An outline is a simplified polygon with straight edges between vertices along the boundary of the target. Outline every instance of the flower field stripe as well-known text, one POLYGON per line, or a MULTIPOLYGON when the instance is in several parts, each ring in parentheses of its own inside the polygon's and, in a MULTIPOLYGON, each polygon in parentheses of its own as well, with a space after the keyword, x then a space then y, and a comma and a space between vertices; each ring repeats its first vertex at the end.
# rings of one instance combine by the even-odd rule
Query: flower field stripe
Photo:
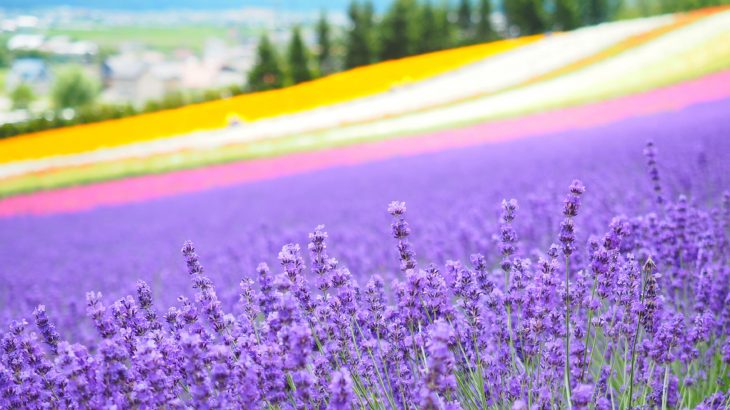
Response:
POLYGON ((724 11, 728 8, 715 8, 703 9, 688 13, 678 14, 674 16, 674 21, 666 25, 660 26, 650 31, 642 32, 637 34, 606 48, 603 50, 580 60, 563 66, 551 72, 537 76, 529 82, 532 83, 549 80, 578 70, 600 62, 645 43, 665 34, 718 12, 724 11))
MULTIPOLYGON (((723 41, 730 35, 730 11, 724 11, 664 35, 650 42, 629 50, 605 61, 557 78, 513 90, 436 109, 383 120, 378 122, 334 130, 319 134, 317 138, 324 141, 351 140, 359 138, 414 133, 436 128, 447 128, 459 124, 467 124, 537 112, 551 108, 558 108, 598 101, 669 84, 677 80, 707 73, 704 67, 696 67, 676 59, 692 55, 708 63, 704 56, 707 47, 724 52, 729 49, 723 41), (643 72, 647 69, 665 65, 669 69, 649 72, 643 72)), ((730 67, 730 54, 720 54, 719 66, 709 65, 713 69, 725 69, 730 67)))
POLYGON ((0 163, 19 160, 85 152, 103 148, 156 139, 203 130, 225 128, 231 116, 236 116, 245 122, 283 115, 384 92, 396 87, 402 87, 456 69, 460 67, 540 40, 542 35, 531 36, 465 47, 380 63, 351 70, 283 89, 250 94, 163 111, 96 123, 75 126, 40 132, 0 141, 0 163), (65 144, 56 144, 57 140, 64 140, 65 144))
MULTIPOLYGON (((73 161, 66 163, 67 168, 44 172, 39 172, 0 181, 0 196, 86 183, 123 177, 170 171, 244 159, 267 157, 312 149, 320 149, 371 140, 416 134, 419 130, 426 131, 460 126, 447 118, 442 122, 428 124, 436 114, 424 117, 405 128, 381 125, 377 123, 340 128, 319 134, 307 134, 247 143, 236 143, 240 138, 240 130, 227 130, 221 135, 207 135, 200 141, 208 145, 222 137, 225 145, 212 149, 208 146, 200 147, 206 149, 182 150, 169 155, 146 156, 144 150, 136 151, 137 158, 73 166, 73 161)), ((500 118, 558 108, 628 94, 683 81, 730 67, 730 30, 721 31, 715 35, 701 35, 700 40, 682 52, 664 53, 663 58, 636 69, 640 73, 614 80, 606 87, 601 84, 582 89, 585 93, 574 96, 567 100, 563 99, 525 106, 501 115, 492 115, 481 120, 496 120, 500 118)), ((477 122, 482 115, 477 114, 474 118, 466 121, 461 126, 477 122)), ((99 151, 99 155, 107 155, 111 151, 99 151)), ((100 158, 92 158, 90 162, 96 162, 100 158)), ((7 171, 9 164, 0 168, 7 171)), ((396 120, 384 120, 386 124, 396 120)), ((698 28, 690 26, 686 30, 698 28)))
POLYGON ((381 141, 326 150, 293 154, 274 158, 218 165, 195 169, 145 176, 17 196, 0 200, 0 217, 27 214, 47 214, 87 210, 100 206, 142 202, 152 199, 274 178, 338 166, 347 166, 401 156, 411 156, 476 145, 574 129, 595 127, 629 118, 682 109, 692 105, 730 98, 730 70, 696 80, 640 94, 599 103, 490 123, 455 130, 441 131, 415 137, 381 141))
MULTIPOLYGON (((682 18, 675 24, 673 15, 615 23, 554 35, 548 38, 464 67, 446 74, 387 93, 274 119, 257 121, 229 131, 214 131, 233 136, 234 142, 226 138, 225 143, 249 141, 280 136, 338 128, 451 105, 533 83, 536 75, 558 71, 564 73, 561 67, 576 61, 583 61, 593 55, 635 36, 640 36, 657 31, 665 33, 667 25, 676 28, 695 20, 704 13, 696 13, 694 18, 682 18)), ((57 167, 85 165, 95 162, 117 160, 127 157, 134 158, 184 150, 202 146, 208 150, 218 139, 207 131, 183 136, 130 144, 71 155, 64 155, 41 159, 12 162, 6 165, 0 165, 0 178, 57 167)))

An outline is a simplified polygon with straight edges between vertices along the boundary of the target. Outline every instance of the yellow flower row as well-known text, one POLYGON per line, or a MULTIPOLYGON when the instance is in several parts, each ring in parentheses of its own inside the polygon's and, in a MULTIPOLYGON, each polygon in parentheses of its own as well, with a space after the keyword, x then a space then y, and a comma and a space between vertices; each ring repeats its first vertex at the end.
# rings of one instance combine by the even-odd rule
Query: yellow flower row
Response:
POLYGON ((77 153, 168 137, 198 131, 225 128, 229 119, 234 116, 246 121, 251 121, 311 109, 388 91, 390 89, 426 79, 538 40, 543 36, 531 36, 465 47, 385 62, 351 70, 283 89, 244 95, 226 99, 192 105, 170 110, 107 121, 33 133, 0 141, 0 163, 77 153))

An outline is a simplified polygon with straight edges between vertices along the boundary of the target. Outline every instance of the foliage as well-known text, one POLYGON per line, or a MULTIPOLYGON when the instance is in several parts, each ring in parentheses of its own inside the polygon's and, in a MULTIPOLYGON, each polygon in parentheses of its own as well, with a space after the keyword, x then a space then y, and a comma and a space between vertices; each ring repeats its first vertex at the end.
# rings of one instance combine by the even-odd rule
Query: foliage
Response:
POLYGON ((0 37, 0 69, 6 68, 10 66, 11 62, 11 55, 6 45, 3 40, 4 39, 0 37))
POLYGON ((269 90, 281 87, 284 83, 284 75, 275 49, 273 45, 266 34, 261 36, 257 50, 257 56, 255 64, 249 73, 247 85, 248 89, 252 91, 258 91, 269 90))
POLYGON ((368 1, 362 4, 357 1, 353 1, 350 5, 348 12, 350 23, 350 27, 347 33, 345 43, 346 52, 344 64, 345 68, 352 68, 369 64, 374 61, 376 54, 374 50, 373 28, 374 24, 374 13, 372 4, 368 1))
POLYGON ((580 2, 573 0, 556 0, 555 5, 555 10, 553 16, 553 21, 557 28, 563 31, 572 30, 576 28, 580 25, 580 2))
POLYGON ((473 16, 471 0, 460 0, 457 13, 457 24, 461 32, 461 36, 463 39, 468 41, 473 35, 473 16))
POLYGON ((325 13, 322 12, 318 21, 316 29, 318 49, 316 54, 317 58, 319 73, 321 75, 330 74, 336 70, 334 63, 334 57, 332 53, 332 29, 325 13))
POLYGON ((584 10, 583 11, 585 23, 589 25, 598 24, 605 21, 609 18, 609 5, 608 0, 588 0, 583 3, 584 10))
POLYGON ((78 108, 90 105, 95 100, 99 90, 99 85, 86 75, 81 68, 76 66, 67 68, 58 74, 51 91, 51 98, 56 109, 70 108, 78 108))
POLYGON ((416 42, 416 53, 423 53, 441 50, 449 48, 454 45, 454 38, 453 25, 449 20, 449 9, 445 3, 435 5, 432 0, 425 1, 417 12, 419 14, 416 18, 416 26, 419 31, 416 42))
POLYGON ((491 4, 491 0, 479 0, 477 12, 478 12, 478 19, 476 25, 475 39, 479 42, 484 42, 494 40, 496 36, 496 34, 492 26, 491 17, 492 9, 491 4))
POLYGON ((527 35, 540 33, 545 31, 547 27, 544 4, 543 0, 513 0, 505 3, 504 10, 508 23, 513 27, 517 28, 520 35, 527 35))
POLYGON ((418 33, 417 20, 418 16, 416 13, 418 9, 415 0, 395 0, 384 16, 378 31, 380 35, 380 60, 387 60, 405 57, 416 53, 416 44, 418 33))
POLYGON ((31 86, 25 83, 21 83, 11 92, 10 97, 12 104, 12 109, 28 109, 30 105, 36 98, 35 94, 31 86))
POLYGON ((419 12, 420 27, 421 31, 417 37, 417 44, 416 48, 418 53, 424 53, 438 50, 440 41, 438 32, 439 26, 437 19, 436 11, 431 1, 429 0, 424 3, 419 12))
POLYGON ((295 84, 311 80, 314 77, 310 68, 309 57, 308 52, 302 38, 300 27, 293 27, 290 43, 288 49, 288 59, 289 79, 292 84, 295 84))

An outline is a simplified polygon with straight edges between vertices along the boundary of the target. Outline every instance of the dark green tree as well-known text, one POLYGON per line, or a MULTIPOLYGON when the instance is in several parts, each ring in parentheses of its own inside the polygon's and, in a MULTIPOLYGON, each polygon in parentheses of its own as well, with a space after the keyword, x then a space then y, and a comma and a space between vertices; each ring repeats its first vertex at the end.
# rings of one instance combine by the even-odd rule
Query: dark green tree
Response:
POLYGON ((437 50, 446 49, 458 45, 455 34, 455 28, 449 17, 450 12, 449 8, 449 4, 446 0, 442 0, 441 4, 434 7, 437 24, 437 32, 433 36, 438 44, 437 50))
POLYGON ((478 18, 476 28, 476 40, 480 42, 484 42, 492 40, 496 38, 496 35, 492 26, 491 17, 492 9, 490 0, 480 0, 478 7, 478 18))
POLYGON ((547 28, 544 4, 542 0, 511 0, 504 3, 504 11, 509 25, 518 28, 521 35, 525 35, 536 34, 544 32, 547 28))
POLYGON ((291 83, 295 84, 310 80, 313 78, 313 74, 309 66, 309 59, 308 52, 301 36, 301 30, 297 25, 293 29, 288 51, 289 79, 291 83))
POLYGON ((261 36, 257 50, 257 58, 254 67, 248 72, 248 88, 253 91, 257 91, 268 90, 282 87, 284 83, 284 76, 275 50, 267 35, 265 34, 261 36))
POLYGON ((332 53, 331 28, 330 24, 325 13, 322 12, 318 21, 316 29, 318 49, 317 52, 317 61, 320 75, 325 75, 334 72, 335 70, 332 53))
POLYGON ((72 66, 62 71, 58 76, 52 87, 51 96, 54 105, 57 109, 70 108, 78 108, 90 105, 95 99, 99 91, 99 86, 93 80, 86 76, 80 67, 72 66))
POLYGON ((563 30, 571 30, 577 28, 580 24, 580 17, 579 2, 576 0, 556 0, 553 18, 556 29, 563 30))
POLYGON ((385 15, 379 28, 380 38, 380 60, 389 60, 404 57, 415 53, 417 49, 417 40, 419 29, 416 20, 418 16, 416 13, 417 9, 415 0, 395 0, 385 15))
POLYGON ((459 3, 459 7, 456 13, 457 20, 456 21, 459 27, 459 31, 461 35, 461 43, 468 43, 472 40, 474 29, 474 23, 472 14, 471 0, 461 0, 459 3))
POLYGON ((587 0, 582 3, 584 6, 584 22, 588 25, 593 25, 601 23, 607 21, 609 18, 609 7, 608 0, 587 0))
POLYGON ((457 22, 462 36, 464 40, 470 37, 472 32, 473 27, 472 12, 472 6, 470 0, 461 0, 458 7, 457 16, 457 22))
POLYGON ((28 84, 24 83, 20 83, 10 94, 10 98, 12 102, 12 109, 28 109, 30 105, 36 98, 32 88, 28 84))
POLYGON ((439 23, 437 19, 437 15, 433 5, 430 0, 426 0, 420 11, 420 32, 417 38, 417 52, 424 53, 438 50, 440 47, 440 42, 441 40, 436 37, 439 33, 439 23))
POLYGON ((348 14, 350 21, 350 26, 346 37, 345 68, 352 68, 369 64, 373 62, 374 56, 372 36, 373 20, 373 13, 372 4, 368 2, 361 5, 358 1, 354 1, 349 5, 348 14))

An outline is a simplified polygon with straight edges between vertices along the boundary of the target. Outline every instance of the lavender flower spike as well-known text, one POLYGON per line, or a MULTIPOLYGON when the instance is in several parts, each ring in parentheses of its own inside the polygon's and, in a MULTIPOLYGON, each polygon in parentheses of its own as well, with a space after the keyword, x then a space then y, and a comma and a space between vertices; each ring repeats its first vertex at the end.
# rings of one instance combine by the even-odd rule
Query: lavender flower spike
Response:
POLYGON ((410 234, 410 229, 408 223, 405 219, 406 207, 405 202, 392 201, 389 205, 387 211, 393 216, 394 220, 391 226, 393 235, 398 241, 397 249, 398 248, 401 263, 400 268, 402 272, 406 272, 407 270, 416 268, 415 254, 407 238, 410 234))
POLYGON ((329 387, 331 394, 328 407, 329 410, 349 410, 353 408, 354 395, 352 385, 352 380, 349 371, 345 368, 334 372, 329 387))
POLYGON ((35 322, 42 335, 45 342, 54 354, 58 354, 58 343, 60 339, 60 336, 55 327, 52 323, 50 323, 46 314, 46 309, 44 305, 39 305, 34 312, 35 322))
POLYGON ((656 200, 657 204, 662 205, 665 201, 663 197, 659 174, 657 167, 656 157, 657 151, 653 142, 654 141, 648 141, 644 150, 644 154, 646 158, 648 168, 654 191, 656 196, 656 200))

